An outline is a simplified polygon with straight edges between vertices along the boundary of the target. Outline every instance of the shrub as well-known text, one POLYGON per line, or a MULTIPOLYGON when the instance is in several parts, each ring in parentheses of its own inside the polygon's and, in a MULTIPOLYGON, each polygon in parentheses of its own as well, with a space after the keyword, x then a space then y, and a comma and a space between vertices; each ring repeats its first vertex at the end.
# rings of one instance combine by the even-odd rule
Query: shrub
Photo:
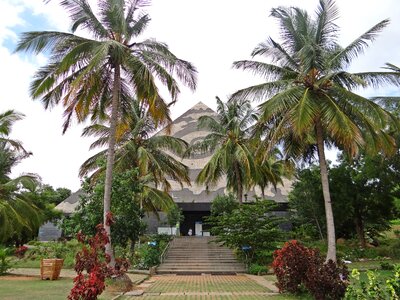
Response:
POLYGON ((66 241, 60 242, 35 242, 33 247, 29 248, 25 255, 25 259, 35 260, 39 260, 43 258, 60 258, 64 259, 64 267, 74 267, 75 259, 75 254, 81 249, 79 242, 75 239, 70 241, 64 242, 66 241))
POLYGON ((171 240, 171 236, 164 234, 156 234, 158 235, 143 236, 141 239, 142 245, 138 247, 133 260, 134 267, 140 269, 148 269, 151 267, 159 265, 160 261, 161 255, 167 246, 170 240, 171 240))
POLYGON ((326 263, 317 250, 305 247, 297 241, 293 240, 285 243, 283 248, 274 252, 274 260, 272 264, 274 272, 278 281, 276 284, 280 292, 284 292, 297 293, 301 292, 304 287, 318 300, 327 299, 342 299, 345 293, 347 285, 347 280, 348 272, 345 266, 338 265, 332 261, 326 263))
POLYGON ((242 257, 246 257, 246 263, 249 262, 263 264, 263 261, 256 261, 257 257, 263 259, 266 257, 258 255, 262 252, 275 250, 277 245, 283 240, 283 233, 279 226, 284 221, 273 213, 277 207, 276 204, 269 200, 261 200, 253 203, 243 204, 239 208, 235 209, 229 214, 224 214, 217 216, 211 216, 207 218, 207 224, 213 227, 211 229, 212 234, 217 236, 216 241, 220 242, 229 247, 235 249, 243 249, 244 246, 249 250, 242 257))
POLYGON ((348 277, 348 273, 347 269, 344 265, 340 266, 331 260, 326 263, 324 263, 322 258, 318 255, 310 260, 310 264, 305 276, 304 280, 304 284, 306 288, 309 292, 316 300, 335 299, 341 299, 344 297, 348 283, 347 279, 348 277))
POLYGON ((394 270, 395 266, 392 264, 388 262, 381 262, 380 265, 382 270, 394 270))
POLYGON ((316 250, 307 248, 295 240, 292 241, 286 242, 282 248, 273 252, 274 260, 272 264, 273 269, 278 281, 276 284, 280 292, 300 293, 302 282, 309 267, 309 260, 316 255, 316 250))
POLYGON ((78 241, 83 244, 81 251, 76 254, 75 270, 78 274, 74 279, 74 287, 72 288, 68 297, 69 300, 94 300, 105 290, 105 279, 111 274, 111 270, 107 264, 110 262, 110 257, 105 254, 105 246, 109 240, 106 232, 102 224, 96 226, 97 234, 92 238, 88 238, 81 233, 77 235, 78 241), (88 272, 86 276, 84 275, 84 271, 88 272), (89 248, 85 245, 88 244, 89 248))
POLYGON ((351 276, 353 278, 353 282, 347 289, 345 296, 345 300, 364 300, 387 299, 400 299, 400 265, 396 265, 392 274, 391 274, 389 279, 384 280, 380 278, 375 272, 371 271, 367 271, 367 281, 363 280, 360 280, 360 273, 357 269, 353 269, 351 276))
POLYGON ((28 248, 28 247, 25 246, 21 246, 16 248, 14 253, 16 257, 20 259, 24 257, 26 252, 27 252, 28 248))
MULTIPOLYGON (((82 243, 82 250, 76 254, 75 271, 78 273, 74 280, 74 287, 72 288, 68 297, 69 300, 94 300, 105 290, 105 280, 113 275, 116 276, 122 276, 129 267, 129 263, 125 260, 120 259, 116 259, 115 269, 108 265, 110 258, 105 252, 105 246, 109 241, 108 236, 102 224, 98 224, 96 227, 96 233, 94 237, 89 238, 79 232, 77 237, 79 242, 82 243)), ((111 212, 107 217, 107 221, 111 224, 112 220, 111 212)))
POLYGON ((262 265, 255 264, 251 264, 248 269, 248 271, 250 274, 257 275, 263 275, 267 273, 268 272, 268 268, 266 266, 262 265))
POLYGON ((5 274, 11 266, 9 263, 9 259, 8 257, 9 253, 9 249, 8 248, 4 248, 0 246, 0 276, 5 274))

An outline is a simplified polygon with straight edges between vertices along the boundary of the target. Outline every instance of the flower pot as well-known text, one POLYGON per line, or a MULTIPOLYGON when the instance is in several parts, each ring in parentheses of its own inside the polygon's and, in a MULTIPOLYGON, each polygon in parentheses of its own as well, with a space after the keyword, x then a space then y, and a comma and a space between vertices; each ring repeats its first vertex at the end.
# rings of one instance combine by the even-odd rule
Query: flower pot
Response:
POLYGON ((44 279, 57 280, 59 277, 63 263, 64 259, 42 259, 40 265, 41 277, 42 281, 44 279))

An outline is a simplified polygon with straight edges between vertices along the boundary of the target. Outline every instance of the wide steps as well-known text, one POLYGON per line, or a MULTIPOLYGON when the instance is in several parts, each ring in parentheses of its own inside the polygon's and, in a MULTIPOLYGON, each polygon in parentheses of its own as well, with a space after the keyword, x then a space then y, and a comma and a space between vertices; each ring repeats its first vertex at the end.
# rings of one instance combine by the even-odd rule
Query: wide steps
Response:
POLYGON ((232 251, 228 248, 212 242, 214 238, 212 237, 177 237, 171 242, 165 261, 157 269, 157 273, 162 274, 198 275, 199 274, 229 274, 244 273, 246 270, 245 266, 241 263, 237 261, 232 251))

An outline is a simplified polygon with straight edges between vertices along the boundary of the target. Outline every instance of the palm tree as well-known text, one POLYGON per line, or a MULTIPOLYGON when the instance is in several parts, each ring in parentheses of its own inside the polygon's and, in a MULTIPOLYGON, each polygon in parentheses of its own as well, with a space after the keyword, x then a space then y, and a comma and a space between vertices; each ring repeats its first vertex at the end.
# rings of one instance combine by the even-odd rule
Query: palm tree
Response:
MULTIPOLYGON (((143 12, 143 8, 149 4, 149 0, 98 0, 98 16, 94 13, 87 0, 62 0, 61 5, 70 13, 72 33, 49 31, 23 33, 15 51, 51 53, 48 64, 38 70, 31 85, 31 96, 35 99, 41 99, 46 109, 59 104, 63 105, 65 114, 64 133, 74 116, 80 123, 91 117, 92 121, 102 119, 106 116, 110 116, 110 131, 108 147, 104 199, 104 225, 110 237, 110 229, 107 220, 110 209, 110 202, 116 130, 119 119, 124 112, 124 108, 129 107, 132 91, 140 101, 147 106, 150 113, 160 122, 169 121, 169 106, 158 92, 157 81, 166 86, 172 98, 171 103, 175 102, 180 91, 174 76, 194 90, 196 83, 196 70, 191 64, 174 56, 165 44, 149 39, 140 42, 137 37, 145 30, 150 20, 149 16, 143 12), (80 28, 87 31, 93 38, 81 37, 73 33, 80 28)), ((111 242, 107 246, 106 252, 112 257, 111 242)))
POLYGON ((18 151, 22 154, 26 155, 30 155, 30 153, 24 149, 22 143, 16 140, 8 138, 11 131, 12 127, 15 122, 24 118, 24 114, 17 112, 13 110, 8 110, 0 114, 0 142, 4 144, 5 145, 11 146, 13 150, 18 151))
POLYGON ((301 155, 318 153, 327 223, 328 243, 327 260, 336 261, 336 242, 324 146, 334 145, 353 156, 357 155, 360 148, 366 148, 370 150, 379 149, 390 151, 393 147, 394 141, 385 131, 387 124, 392 123, 398 128, 397 120, 388 112, 375 103, 353 92, 356 88, 377 87, 386 84, 399 85, 400 81, 397 72, 375 72, 351 73, 346 70, 352 61, 363 52, 389 22, 384 19, 343 49, 338 43, 338 27, 335 22, 338 16, 338 11, 333 0, 320 0, 314 19, 307 12, 297 8, 278 7, 272 10, 271 15, 279 21, 281 32, 281 44, 271 38, 259 45, 252 51, 252 56, 265 56, 271 59, 271 63, 249 60, 234 62, 234 68, 250 71, 265 78, 266 82, 237 91, 231 98, 236 99, 251 99, 264 102, 259 106, 261 113, 258 126, 268 130, 268 135, 262 146, 267 152, 274 144, 282 143, 286 154, 301 155))
MULTIPOLYGON (((183 183, 190 185, 190 179, 188 175, 188 168, 176 158, 182 157, 186 150, 188 145, 184 140, 175 137, 164 135, 156 135, 156 123, 147 110, 137 101, 133 100, 128 114, 124 116, 123 121, 117 127, 117 132, 115 152, 115 161, 114 172, 122 172, 134 169, 138 169, 138 173, 137 179, 143 186, 143 193, 142 198, 144 207, 155 212, 159 209, 166 210, 172 207, 174 203, 169 193, 171 186, 168 180, 171 179, 183 186, 183 183)), ((91 176, 91 180, 96 180, 99 176, 105 172, 105 167, 100 163, 106 159, 107 150, 103 150, 86 160, 81 167, 80 172, 80 176, 85 176, 92 172, 91 176)), ((91 146, 91 149, 106 146, 109 138, 110 130, 108 126, 101 124, 95 124, 84 128, 83 136, 93 136, 98 138, 91 146)))
MULTIPOLYGON (((283 185, 283 177, 287 177, 289 178, 293 175, 294 169, 294 165, 292 161, 285 159, 279 149, 275 148, 265 158, 265 153, 255 150, 254 152, 256 153, 255 158, 256 171, 251 178, 252 183, 260 187, 261 191, 262 198, 265 199, 265 191, 266 187, 271 183, 275 190, 279 184, 283 185)), ((257 137, 253 142, 257 148, 261 142, 257 137)))
POLYGON ((19 163, 24 158, 31 154, 24 149, 21 142, 8 138, 14 122, 22 119, 23 115, 12 110, 0 114, 0 242, 5 242, 11 239, 18 240, 24 232, 31 236, 35 235, 37 230, 41 224, 43 216, 40 211, 23 191, 25 187, 29 186, 33 183, 37 183, 37 177, 29 174, 20 176, 14 179, 9 177, 13 166, 19 163))
POLYGON ((212 132, 202 140, 192 145, 188 152, 188 155, 199 152, 204 153, 213 153, 211 158, 201 171, 196 179, 197 184, 215 185, 225 174, 227 181, 227 188, 231 190, 235 193, 240 204, 242 203, 243 193, 244 188, 249 187, 251 175, 255 173, 255 167, 253 154, 251 150, 249 132, 250 124, 254 121, 256 117, 248 101, 230 101, 225 104, 217 96, 217 117, 205 116, 199 118, 198 128, 212 132))

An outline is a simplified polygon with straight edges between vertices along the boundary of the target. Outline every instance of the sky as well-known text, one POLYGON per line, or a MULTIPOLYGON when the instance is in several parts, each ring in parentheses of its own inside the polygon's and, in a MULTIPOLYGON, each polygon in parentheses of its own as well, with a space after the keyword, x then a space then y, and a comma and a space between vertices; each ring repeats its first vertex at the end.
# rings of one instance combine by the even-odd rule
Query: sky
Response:
MULTIPOLYGON (((316 10, 318 0, 250 0, 246 1, 232 0, 154 0, 147 10, 152 20, 142 39, 151 37, 168 44, 172 52, 180 58, 190 61, 195 65, 198 71, 198 85, 195 93, 182 87, 182 92, 177 103, 172 109, 172 117, 176 118, 201 100, 215 110, 216 106, 215 95, 225 100, 234 92, 242 88, 262 82, 262 79, 241 71, 232 69, 232 62, 250 58, 250 53, 255 46, 269 37, 278 38, 279 27, 274 19, 269 16, 271 8, 282 6, 297 6, 307 10, 311 14, 316 10)), ((11 137, 22 141, 25 148, 34 154, 13 168, 13 177, 25 173, 37 173, 44 183, 57 187, 66 187, 74 191, 81 185, 78 175, 79 166, 93 153, 88 151, 91 139, 81 137, 83 125, 73 124, 66 133, 62 136, 62 108, 58 107, 46 112, 40 102, 29 98, 29 85, 36 70, 47 62, 45 56, 20 53, 15 55, 14 51, 20 32, 50 30, 69 31, 70 24, 68 15, 60 6, 58 0, 53 0, 46 4, 41 0, 0 0, 0 65, 2 69, 0 73, 0 113, 11 108, 25 114, 25 118, 15 124, 11 137)), ((341 29, 340 45, 345 46, 374 25, 387 17, 392 21, 367 51, 352 64, 350 71, 358 72, 367 71, 377 71, 387 62, 400 65, 399 39, 400 35, 400 6, 396 0, 336 0, 341 15, 337 22, 341 29)), ((382 95, 398 95, 398 88, 391 87, 380 90, 367 90, 358 92, 364 96, 382 95)), ((88 0, 95 7, 96 1, 88 0)))

